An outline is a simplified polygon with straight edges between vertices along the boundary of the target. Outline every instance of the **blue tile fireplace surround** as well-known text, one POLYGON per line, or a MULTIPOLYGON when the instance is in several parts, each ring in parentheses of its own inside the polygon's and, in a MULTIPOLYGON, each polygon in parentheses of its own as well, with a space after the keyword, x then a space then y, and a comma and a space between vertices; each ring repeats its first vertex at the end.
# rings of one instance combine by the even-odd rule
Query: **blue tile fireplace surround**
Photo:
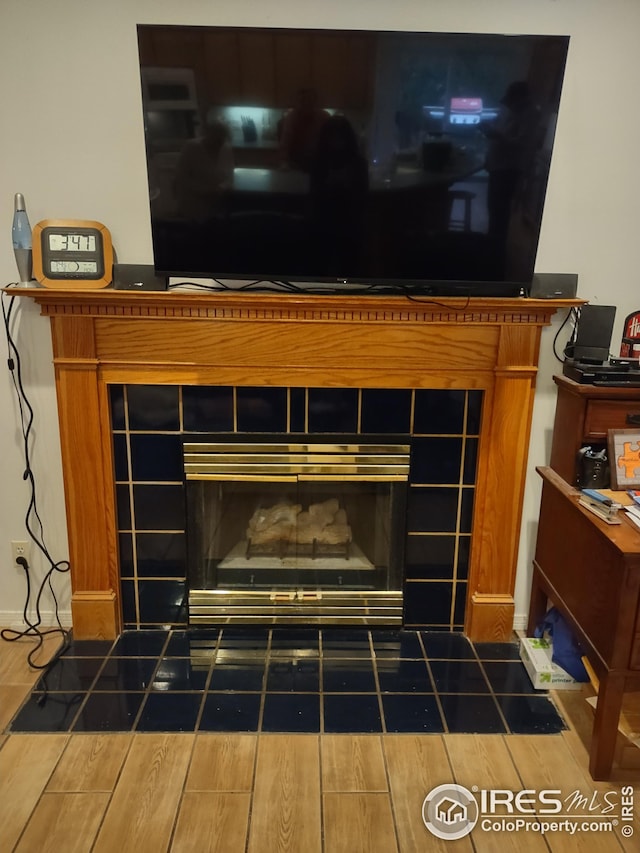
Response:
POLYGON ((410 447, 410 467, 405 518, 403 584, 403 624, 406 628, 434 631, 462 631, 464 624, 477 461, 483 394, 480 390, 341 388, 309 388, 115 384, 109 386, 114 457, 123 622, 126 630, 188 627, 187 531, 183 444, 204 434, 250 437, 254 441, 293 439, 302 441, 309 436, 337 442, 342 436, 402 437, 410 447))

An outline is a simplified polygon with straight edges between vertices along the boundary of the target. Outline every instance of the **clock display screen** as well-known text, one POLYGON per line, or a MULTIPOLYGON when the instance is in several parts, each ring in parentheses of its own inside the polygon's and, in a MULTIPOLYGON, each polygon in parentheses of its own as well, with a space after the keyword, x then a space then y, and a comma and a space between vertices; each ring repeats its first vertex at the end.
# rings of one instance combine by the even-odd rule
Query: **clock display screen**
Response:
POLYGON ((49 243, 49 251, 82 252, 96 252, 96 240, 95 235, 75 234, 49 233, 48 237, 49 243))
POLYGON ((98 266, 97 262, 93 261, 54 260, 50 260, 50 269, 51 273, 64 274, 75 274, 79 273, 92 274, 97 274, 98 270, 98 266))

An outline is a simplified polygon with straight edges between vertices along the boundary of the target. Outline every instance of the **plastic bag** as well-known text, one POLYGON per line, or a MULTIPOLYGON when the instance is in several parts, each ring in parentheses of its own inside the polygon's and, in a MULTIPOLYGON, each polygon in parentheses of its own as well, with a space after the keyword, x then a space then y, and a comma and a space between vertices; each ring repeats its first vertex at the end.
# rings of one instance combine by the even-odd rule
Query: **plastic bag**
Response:
POLYGON ((552 661, 566 671, 578 682, 589 682, 589 677, 582 661, 582 652, 574 638, 566 621, 560 612, 555 608, 549 608, 542 622, 536 627, 534 634, 536 638, 541 638, 546 634, 552 639, 552 661))

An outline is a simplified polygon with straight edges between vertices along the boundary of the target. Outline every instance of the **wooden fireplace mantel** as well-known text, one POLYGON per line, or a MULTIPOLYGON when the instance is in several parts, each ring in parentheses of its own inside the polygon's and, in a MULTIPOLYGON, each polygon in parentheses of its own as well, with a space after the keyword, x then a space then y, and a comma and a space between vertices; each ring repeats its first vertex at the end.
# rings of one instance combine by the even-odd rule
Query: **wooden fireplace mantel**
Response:
POLYGON ((115 638, 122 628, 108 385, 118 383, 314 387, 481 389, 485 392, 480 439, 465 626, 465 633, 473 640, 506 640, 512 632, 514 610, 513 594, 531 420, 541 333, 556 311, 581 304, 581 300, 414 298, 386 295, 328 295, 188 292, 134 293, 113 290, 65 291, 40 288, 11 288, 10 293, 33 298, 51 323, 71 568, 73 629, 77 638, 115 638))

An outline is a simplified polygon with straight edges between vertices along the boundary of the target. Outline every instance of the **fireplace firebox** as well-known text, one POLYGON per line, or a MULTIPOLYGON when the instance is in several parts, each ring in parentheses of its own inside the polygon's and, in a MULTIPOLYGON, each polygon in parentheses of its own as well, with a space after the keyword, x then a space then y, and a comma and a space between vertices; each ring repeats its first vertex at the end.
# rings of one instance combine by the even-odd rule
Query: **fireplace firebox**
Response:
POLYGON ((382 441, 360 435, 316 438, 298 435, 256 440, 245 436, 212 436, 184 442, 184 461, 187 507, 187 578, 189 593, 189 620, 191 624, 229 623, 401 625, 407 482, 409 477, 410 449, 408 439, 393 441, 386 435, 382 441))

